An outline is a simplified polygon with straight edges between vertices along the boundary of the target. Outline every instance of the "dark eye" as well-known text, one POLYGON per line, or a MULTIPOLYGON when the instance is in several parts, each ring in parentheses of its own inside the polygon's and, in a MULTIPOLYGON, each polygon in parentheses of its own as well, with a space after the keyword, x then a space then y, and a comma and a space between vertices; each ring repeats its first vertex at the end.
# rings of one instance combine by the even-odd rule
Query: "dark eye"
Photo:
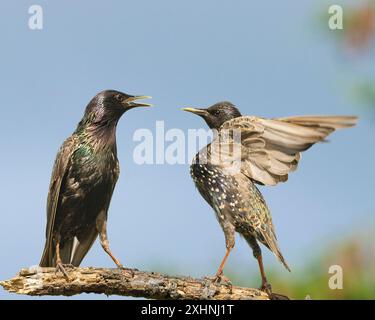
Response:
POLYGON ((218 116, 219 114, 220 116, 221 111, 220 110, 216 110, 214 113, 214 115, 218 116))
POLYGON ((119 94, 115 96, 118 101, 121 102, 123 101, 123 96, 119 94))

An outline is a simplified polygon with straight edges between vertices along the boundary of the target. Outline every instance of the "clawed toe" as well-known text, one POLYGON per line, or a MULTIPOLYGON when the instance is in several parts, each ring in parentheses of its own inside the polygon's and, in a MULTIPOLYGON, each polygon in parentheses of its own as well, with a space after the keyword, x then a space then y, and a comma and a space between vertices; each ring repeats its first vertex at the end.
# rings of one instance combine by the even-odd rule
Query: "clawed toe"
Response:
POLYGON ((213 277, 205 277, 205 279, 209 280, 212 284, 219 285, 227 285, 232 286, 232 284, 229 278, 228 278, 221 273, 222 274, 217 274, 213 277))
POLYGON ((129 274, 130 272, 131 277, 134 277, 135 275, 135 271, 139 271, 138 269, 134 269, 125 267, 124 266, 120 264, 118 267, 119 270, 128 272, 129 274))
POLYGON ((65 264, 67 265, 61 263, 57 263, 56 265, 56 269, 55 273, 61 272, 65 278, 69 281, 70 280, 67 272, 65 268, 74 268, 74 266, 69 264, 65 264))
POLYGON ((271 298, 272 298, 272 289, 271 285, 267 282, 263 282, 261 287, 259 289, 264 292, 268 294, 267 295, 271 298))
POLYGON ((223 275, 221 274, 216 274, 214 278, 213 277, 212 282, 216 284, 220 284, 222 280, 223 275))
POLYGON ((272 288, 270 284, 267 282, 263 282, 262 286, 259 289, 267 294, 270 300, 290 300, 287 296, 279 294, 272 292, 272 288))
POLYGON ((225 276, 223 274, 216 278, 218 280, 216 280, 218 284, 232 285, 232 284, 229 278, 225 276))

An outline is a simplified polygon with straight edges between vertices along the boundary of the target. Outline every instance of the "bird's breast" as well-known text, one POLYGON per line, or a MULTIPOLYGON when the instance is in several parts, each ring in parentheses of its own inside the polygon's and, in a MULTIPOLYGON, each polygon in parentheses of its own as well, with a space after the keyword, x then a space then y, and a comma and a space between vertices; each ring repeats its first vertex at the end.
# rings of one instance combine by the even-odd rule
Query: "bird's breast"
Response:
POLYGON ((86 184, 88 188, 96 186, 100 184, 115 184, 119 175, 119 166, 116 154, 110 151, 105 151, 99 152, 89 146, 83 146, 74 153, 72 164, 72 171, 71 175, 79 180, 81 184, 86 184))
POLYGON ((196 164, 192 163, 190 170, 191 175, 199 192, 206 201, 214 210, 219 221, 224 219, 230 222, 235 227, 238 232, 244 231, 243 228, 245 226, 246 231, 251 232, 253 228, 258 226, 261 217, 269 216, 269 212, 261 194, 251 180, 241 174, 233 175, 227 172, 219 166, 215 166, 211 164, 196 164))

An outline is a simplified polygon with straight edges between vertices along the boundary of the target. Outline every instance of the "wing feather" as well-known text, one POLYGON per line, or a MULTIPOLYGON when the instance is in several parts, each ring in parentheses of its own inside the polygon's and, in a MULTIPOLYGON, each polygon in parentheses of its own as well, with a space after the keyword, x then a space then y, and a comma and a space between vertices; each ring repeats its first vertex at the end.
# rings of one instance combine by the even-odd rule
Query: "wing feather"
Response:
POLYGON ((43 253, 40 263, 40 266, 52 266, 54 257, 54 250, 52 241, 53 231, 56 214, 57 209, 60 197, 62 185, 71 161, 71 157, 75 149, 77 137, 73 135, 66 140, 61 147, 56 157, 50 184, 48 197, 47 202, 47 216, 46 239, 45 247, 43 253))
POLYGON ((288 174, 296 169, 300 160, 300 152, 305 151, 317 142, 325 141, 325 139, 329 134, 338 129, 353 127, 356 123, 358 117, 352 116, 301 116, 273 119, 267 119, 248 116, 234 118, 224 123, 220 129, 219 133, 210 146, 211 157, 219 157, 222 165, 227 166, 233 165, 234 162, 240 162, 240 168, 241 172, 259 184, 270 185, 275 185, 280 182, 285 182, 288 178, 288 174), (238 130, 239 134, 234 133, 238 130))

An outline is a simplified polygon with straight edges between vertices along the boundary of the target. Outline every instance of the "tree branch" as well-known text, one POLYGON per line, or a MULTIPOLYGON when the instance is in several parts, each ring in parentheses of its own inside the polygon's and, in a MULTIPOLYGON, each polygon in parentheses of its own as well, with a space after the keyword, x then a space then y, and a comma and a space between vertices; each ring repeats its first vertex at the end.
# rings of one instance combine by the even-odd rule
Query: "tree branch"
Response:
POLYGON ((186 299, 203 300, 236 300, 240 299, 261 300, 269 300, 268 295, 257 289, 248 288, 233 286, 229 283, 215 284, 208 278, 200 279, 194 279, 189 277, 171 276, 153 272, 144 272, 133 269, 126 269, 122 270, 116 269, 94 268, 68 268, 69 281, 63 277, 61 273, 56 273, 54 268, 39 268, 22 269, 14 278, 0 283, 5 290, 14 293, 34 296, 55 295, 69 296, 84 293, 103 293, 107 295, 117 295, 124 296, 141 297, 153 299, 178 299, 182 300, 186 299))

